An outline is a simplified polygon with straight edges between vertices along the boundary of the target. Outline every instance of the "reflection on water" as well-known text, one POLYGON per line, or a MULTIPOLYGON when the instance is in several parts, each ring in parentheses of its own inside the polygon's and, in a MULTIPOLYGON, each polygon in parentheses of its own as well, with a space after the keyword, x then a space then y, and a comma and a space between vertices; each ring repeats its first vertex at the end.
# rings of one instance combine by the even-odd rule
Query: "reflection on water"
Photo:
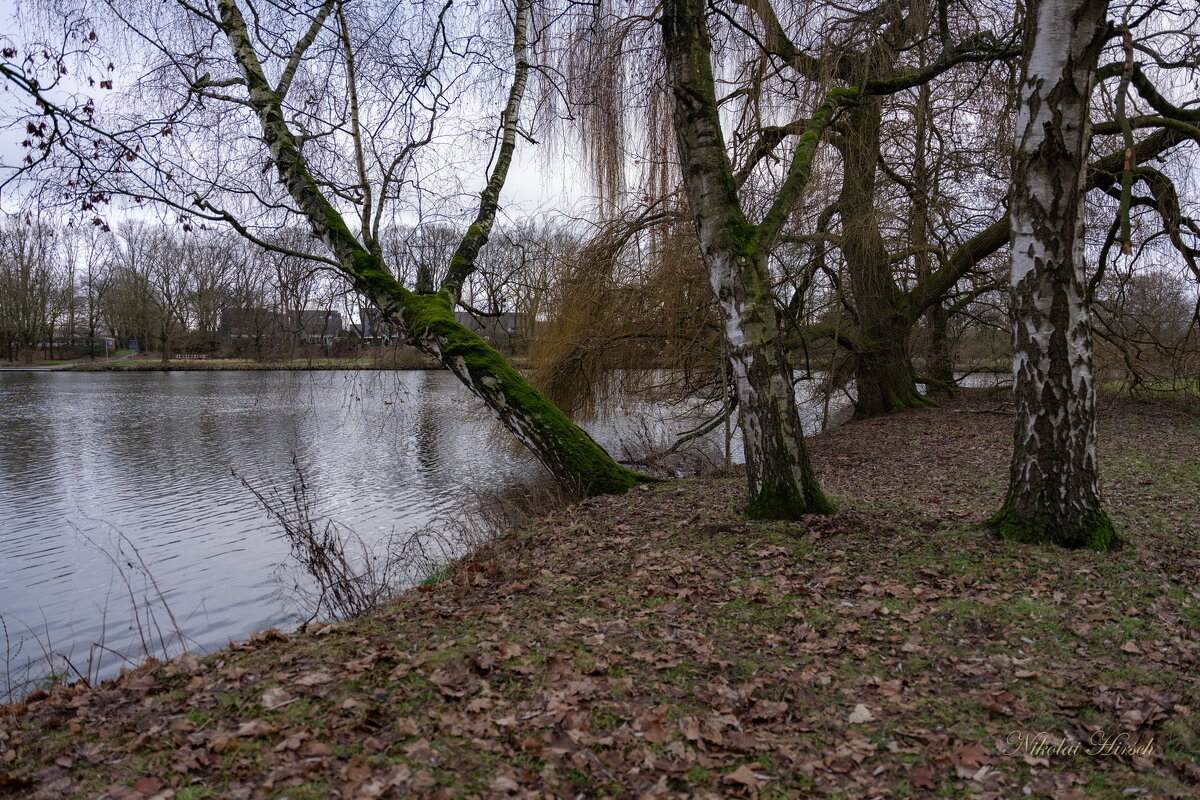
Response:
MULTIPOLYGON (((499 487, 536 471, 528 458, 493 435, 489 415, 445 372, 332 372, 181 372, 177 373, 5 373, 0 377, 0 610, 13 642, 32 629, 51 647, 85 655, 89 643, 102 639, 116 650, 137 649, 138 625, 130 606, 157 592, 138 579, 128 588, 117 570, 137 577, 141 556, 183 629, 201 647, 210 648, 285 620, 272 575, 289 548, 234 472, 259 487, 290 480, 293 454, 304 469, 320 515, 331 517, 369 541, 424 526, 440 514, 452 513, 463 486, 499 487)), ((38 656, 40 644, 27 642, 25 656, 38 656)))
MULTIPOLYGON (((303 468, 319 517, 331 518, 371 543, 423 528, 440 518, 471 513, 467 505, 474 492, 501 489, 537 475, 539 467, 493 424, 489 412, 446 372, 350 372, 0 373, 0 621, 8 626, 7 643, 0 627, 0 658, 10 653, 15 661, 37 657, 44 646, 85 660, 90 643, 101 641, 118 652, 139 652, 139 637, 170 620, 147 617, 146 604, 160 609, 158 589, 194 648, 210 649, 288 620, 275 571, 290 549, 238 476, 263 490, 290 488, 293 456, 303 468), (20 654, 9 651, 32 631, 42 642, 26 641, 20 654), (155 584, 140 574, 143 561, 155 584)), ((662 442, 695 424, 695 417, 641 403, 585 426, 611 451, 643 429, 662 442)), ((822 403, 801 397, 808 432, 819 428, 822 403)), ((849 398, 839 397, 830 414, 847 412, 849 398)), ((708 440, 715 451, 724 440, 719 427, 708 440)), ((741 461, 740 443, 733 441, 732 460, 741 461)))

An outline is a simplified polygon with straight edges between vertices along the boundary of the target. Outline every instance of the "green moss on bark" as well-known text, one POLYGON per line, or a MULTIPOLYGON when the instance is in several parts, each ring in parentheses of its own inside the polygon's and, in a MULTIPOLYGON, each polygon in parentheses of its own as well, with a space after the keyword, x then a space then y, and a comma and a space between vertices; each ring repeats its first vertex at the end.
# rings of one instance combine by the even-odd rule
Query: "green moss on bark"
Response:
MULTIPOLYGON (((531 432, 546 445, 544 449, 556 463, 546 465, 564 485, 575 484, 582 493, 589 495, 622 492, 633 486, 655 479, 620 466, 584 431, 577 426, 543 394, 537 390, 493 348, 480 337, 456 321, 445 296, 439 295, 411 296, 402 311, 406 328, 415 336, 431 336, 439 342, 443 362, 460 358, 474 385, 490 387, 504 398, 504 402, 537 429, 531 432)), ((538 453, 545 464, 545 454, 538 453)))
POLYGON ((766 481, 756 495, 751 497, 746 511, 748 518, 764 520, 794 520, 806 515, 817 514, 830 514, 836 511, 835 507, 821 491, 811 470, 805 470, 799 490, 794 484, 784 481, 766 481))
POLYGON ((917 392, 902 395, 890 394, 888 399, 889 403, 893 410, 912 408, 918 408, 937 407, 937 403, 930 398, 917 392))
POLYGON ((988 521, 985 526, 1004 538, 1028 544, 1050 544, 1073 549, 1083 548, 1101 551, 1111 550, 1118 540, 1112 521, 1105 511, 1098 509, 1087 514, 1077 525, 1065 526, 1040 520, 1026 518, 1015 511, 1011 504, 1007 504, 988 521))

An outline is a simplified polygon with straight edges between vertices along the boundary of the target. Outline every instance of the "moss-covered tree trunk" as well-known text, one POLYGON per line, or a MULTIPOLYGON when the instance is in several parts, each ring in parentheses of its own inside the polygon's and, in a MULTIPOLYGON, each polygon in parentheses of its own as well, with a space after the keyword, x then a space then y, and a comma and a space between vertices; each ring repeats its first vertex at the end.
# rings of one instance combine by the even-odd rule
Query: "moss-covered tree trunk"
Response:
POLYGON ((738 409, 747 466, 749 516, 760 518, 787 519, 806 514, 830 512, 831 506, 820 490, 808 458, 794 395, 791 367, 782 346, 766 261, 770 243, 807 178, 812 152, 833 106, 823 106, 799 148, 782 191, 761 225, 750 225, 741 208, 721 129, 716 102, 704 0, 666 0, 662 21, 667 68, 674 95, 674 122, 687 195, 713 290, 720 304, 729 361, 738 396, 738 409))
POLYGON ((1100 501, 1095 450, 1095 404, 1089 319, 1084 281, 1083 204, 1089 137, 1089 105, 1096 62, 1105 37, 1107 0, 1034 0, 1028 5, 1009 212, 1012 226, 1012 270, 1011 275, 1015 387, 1017 410, 1009 488, 1003 507, 989 523, 1004 536, 1023 541, 1105 549, 1114 541, 1114 529, 1100 501))
POLYGON ((881 233, 876 205, 877 166, 880 160, 882 99, 868 96, 854 106, 844 120, 845 132, 840 141, 844 174, 838 205, 842 223, 842 249, 850 276, 862 348, 856 359, 856 415, 867 416, 917 406, 929 405, 929 401, 918 392, 908 343, 915 320, 906 310, 908 299, 894 281, 888 250, 881 233))
POLYGON ((928 388, 930 393, 935 389, 943 391, 950 396, 955 396, 957 392, 955 379, 953 350, 949 332, 949 322, 950 318, 943 301, 939 300, 932 304, 925 316, 929 332, 929 340, 926 357, 926 369, 928 378, 933 382, 928 388))
MULTIPOLYGON (((518 1, 514 24, 515 76, 502 119, 503 139, 496 164, 481 197, 480 213, 465 235, 440 292, 420 295, 405 288, 389 273, 377 246, 364 246, 349 229, 310 172, 286 121, 282 106, 284 91, 269 84, 244 19, 234 0, 221 0, 218 5, 221 25, 244 76, 248 103, 255 112, 280 178, 298 208, 306 215, 314 234, 327 246, 349 281, 382 311, 383 319, 398 322, 412 342, 447 366, 471 391, 488 405, 502 424, 524 444, 565 488, 589 494, 619 492, 648 479, 616 463, 607 453, 477 335, 456 321, 453 311, 460 283, 474 267, 474 257, 486 242, 515 144, 516 119, 527 73, 525 27, 530 0, 518 1)), ((315 25, 297 51, 311 43, 319 25, 315 25)))

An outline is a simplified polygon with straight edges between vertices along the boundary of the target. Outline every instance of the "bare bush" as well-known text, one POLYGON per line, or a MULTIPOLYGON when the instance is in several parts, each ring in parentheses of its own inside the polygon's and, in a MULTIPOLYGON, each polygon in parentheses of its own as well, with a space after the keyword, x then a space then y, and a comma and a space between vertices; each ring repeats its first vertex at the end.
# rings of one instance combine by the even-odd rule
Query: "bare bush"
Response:
POLYGON ((0 702, 13 703, 41 688, 78 681, 90 686, 113 674, 120 668, 137 666, 148 659, 170 660, 196 644, 186 634, 168 602, 166 594, 136 545, 123 532, 115 531, 111 543, 99 544, 76 529, 81 538, 103 555, 115 573, 100 611, 100 636, 89 644, 84 654, 75 653, 74 646, 64 649, 54 639, 44 619, 40 630, 24 622, 0 615, 0 634, 3 638, 5 656, 0 677, 0 702), (128 628, 133 634, 125 643, 110 641, 109 609, 115 589, 128 600, 129 612, 128 628))
POLYGON ((319 517, 302 465, 294 453, 292 458, 293 480, 289 487, 258 488, 235 470, 230 470, 254 496, 273 521, 280 527, 289 545, 292 558, 314 582, 309 588, 296 581, 292 591, 311 609, 311 617, 330 616, 343 619, 358 616, 376 608, 392 593, 396 580, 397 559, 390 553, 379 554, 360 537, 331 519, 319 517))
POLYGON ((637 417, 635 427, 621 437, 621 461, 660 477, 711 476, 731 474, 735 472, 731 456, 731 444, 736 420, 732 417, 733 408, 727 406, 699 422, 691 429, 677 435, 666 426, 643 415, 637 417), (723 446, 712 437, 723 438, 723 446))
POLYGON ((386 604, 402 591, 438 573, 452 560, 536 516, 570 502, 575 497, 547 477, 492 490, 463 485, 456 494, 463 499, 454 512, 437 516, 428 523, 411 531, 395 532, 376 542, 370 542, 348 527, 320 514, 300 460, 293 454, 291 486, 260 488, 233 471, 282 531, 290 546, 291 563, 306 576, 291 579, 288 591, 306 619, 345 619, 361 616, 386 604))

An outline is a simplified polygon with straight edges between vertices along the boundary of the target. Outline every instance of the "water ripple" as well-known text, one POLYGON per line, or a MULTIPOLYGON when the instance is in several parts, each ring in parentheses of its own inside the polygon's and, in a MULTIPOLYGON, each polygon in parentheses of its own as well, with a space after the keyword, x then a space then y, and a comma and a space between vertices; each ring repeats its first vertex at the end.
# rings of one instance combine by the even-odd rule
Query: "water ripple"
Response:
POLYGON ((394 532, 417 529, 463 494, 460 475, 487 476, 482 485, 501 485, 533 472, 529 459, 500 448, 479 448, 479 430, 488 415, 445 373, 330 373, 6 373, 0 382, 0 616, 28 640, 33 634, 61 650, 81 653, 103 638, 106 646, 136 648, 147 614, 166 615, 156 594, 163 589, 177 619, 187 619, 185 634, 208 648, 287 619, 276 576, 278 565, 288 557, 288 545, 238 475, 269 497, 291 493, 293 457, 303 465, 317 519, 332 519, 374 544, 394 532), (147 598, 152 608, 133 607, 147 598))

